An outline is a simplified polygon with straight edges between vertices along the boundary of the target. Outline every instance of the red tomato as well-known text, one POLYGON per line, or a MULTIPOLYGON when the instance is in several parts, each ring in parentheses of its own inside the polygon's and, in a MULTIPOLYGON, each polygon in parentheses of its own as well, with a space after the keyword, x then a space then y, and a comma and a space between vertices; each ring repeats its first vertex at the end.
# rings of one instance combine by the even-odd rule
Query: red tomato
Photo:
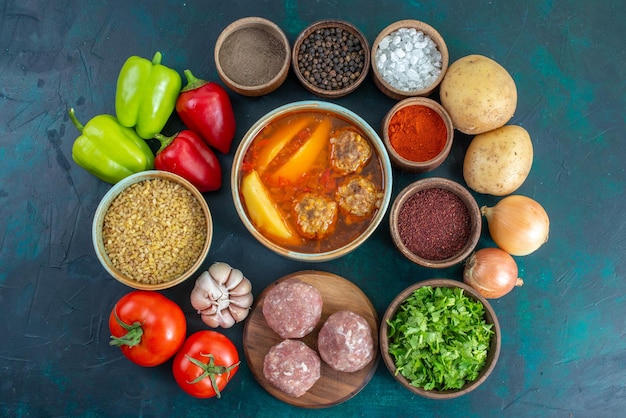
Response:
POLYGON ((109 327, 112 340, 109 344, 119 346, 126 357, 140 366, 149 367, 160 365, 172 357, 179 349, 185 340, 186 332, 186 320, 182 309, 175 303, 161 294, 153 291, 133 291, 122 297, 113 308, 109 318, 109 327))
POLYGON ((204 330, 195 333, 188 337, 180 350, 173 359, 173 371, 174 377, 179 386, 189 395, 199 398, 210 398, 215 396, 220 397, 222 391, 237 372, 240 363, 237 349, 230 339, 219 332, 208 330, 204 330))

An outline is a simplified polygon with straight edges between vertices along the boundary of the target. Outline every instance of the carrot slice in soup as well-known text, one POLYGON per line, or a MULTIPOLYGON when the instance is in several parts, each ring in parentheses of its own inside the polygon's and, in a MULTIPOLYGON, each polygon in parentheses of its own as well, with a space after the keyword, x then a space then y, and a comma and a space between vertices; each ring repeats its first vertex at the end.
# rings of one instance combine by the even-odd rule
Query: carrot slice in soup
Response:
POLYGON ((329 141, 331 129, 331 122, 330 118, 324 118, 316 127, 309 138, 287 161, 272 174, 272 180, 285 180, 294 182, 310 169, 318 155, 322 151, 329 141))
POLYGON ((284 243, 295 244, 299 241, 297 237, 283 217, 263 184, 257 171, 253 170, 242 179, 241 188, 242 196, 249 215, 254 225, 263 232, 284 243))
POLYGON ((275 132, 271 133, 267 139, 267 141, 259 152, 256 163, 257 170, 262 173, 269 164, 291 139, 295 137, 300 132, 314 122, 314 118, 311 116, 306 116, 295 120, 289 121, 278 128, 275 132))

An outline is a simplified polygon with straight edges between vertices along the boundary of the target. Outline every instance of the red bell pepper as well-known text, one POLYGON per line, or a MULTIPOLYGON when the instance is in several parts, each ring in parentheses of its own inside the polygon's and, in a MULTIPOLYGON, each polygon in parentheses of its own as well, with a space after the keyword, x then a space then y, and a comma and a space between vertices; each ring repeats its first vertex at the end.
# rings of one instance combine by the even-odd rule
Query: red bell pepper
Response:
POLYGON ((219 84, 198 79, 188 69, 184 71, 188 83, 181 91, 176 102, 176 109, 182 121, 188 128, 197 133, 210 146, 225 154, 228 153, 235 134, 236 125, 233 109, 227 92, 219 84))
POLYGON ((215 191, 221 189, 222 179, 221 166, 215 154, 202 140, 196 133, 190 130, 184 130, 170 137, 158 134, 154 137, 161 142, 161 146, 157 152, 154 163, 155 169, 171 172, 181 176, 193 184, 201 192, 215 191))

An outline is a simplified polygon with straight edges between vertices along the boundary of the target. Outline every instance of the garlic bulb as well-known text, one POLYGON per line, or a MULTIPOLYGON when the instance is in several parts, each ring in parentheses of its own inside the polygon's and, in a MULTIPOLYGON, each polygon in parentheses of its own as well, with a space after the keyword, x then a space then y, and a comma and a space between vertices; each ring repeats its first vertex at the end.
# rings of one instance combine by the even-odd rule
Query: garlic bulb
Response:
POLYGON ((544 208, 537 202, 531 198, 520 195, 509 195, 501 200, 493 207, 482 207, 481 212, 486 217, 491 237, 498 247, 512 255, 519 256, 525 256, 535 251, 548 240, 549 232, 549 218, 544 208))
POLYGON ((193 307, 197 310, 205 324, 214 328, 220 327, 229 328, 246 318, 248 314, 253 301, 251 282, 246 278, 240 270, 232 268, 228 263, 217 262, 199 276, 191 293, 190 299, 193 307))

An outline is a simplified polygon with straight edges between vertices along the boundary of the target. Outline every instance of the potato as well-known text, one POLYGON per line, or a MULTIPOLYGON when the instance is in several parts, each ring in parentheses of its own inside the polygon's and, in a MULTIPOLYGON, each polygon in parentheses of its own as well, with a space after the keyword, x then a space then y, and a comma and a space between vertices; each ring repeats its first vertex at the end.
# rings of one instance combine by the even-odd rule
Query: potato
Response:
POLYGON ((471 141, 464 158, 463 173, 465 181, 470 188, 476 192, 498 196, 502 196, 510 194, 521 186, 529 174, 533 160, 533 145, 529 134, 524 128, 514 125, 506 125, 494 130, 477 135, 471 141))
POLYGON ((454 127, 462 133, 473 135, 483 133, 504 126, 512 117, 517 107, 517 89, 513 79, 506 69, 490 58, 480 55, 471 55, 460 58, 450 65, 440 85, 440 99, 442 104, 451 117, 454 127))

